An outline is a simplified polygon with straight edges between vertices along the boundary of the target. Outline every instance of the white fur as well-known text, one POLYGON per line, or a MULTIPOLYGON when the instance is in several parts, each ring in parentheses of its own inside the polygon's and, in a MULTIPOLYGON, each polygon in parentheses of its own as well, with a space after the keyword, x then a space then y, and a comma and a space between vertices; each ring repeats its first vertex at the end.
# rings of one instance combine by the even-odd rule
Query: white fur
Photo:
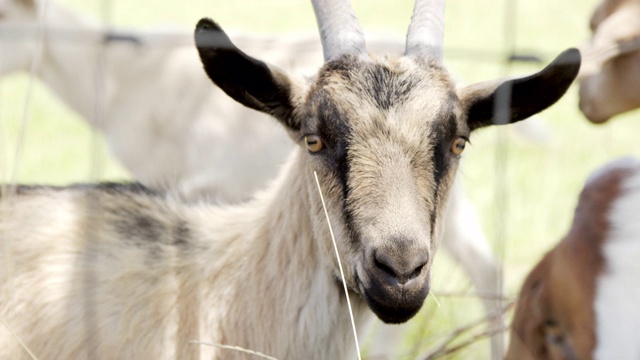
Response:
POLYGON ((596 297, 594 307, 596 318, 596 347, 594 355, 594 359, 640 359, 640 313, 638 309, 640 302, 640 162, 636 161, 635 165, 637 170, 635 175, 624 181, 622 188, 622 196, 613 203, 608 217, 610 222, 611 229, 610 234, 602 249, 602 254, 605 260, 604 274, 598 278, 596 289, 596 297))
MULTIPOLYGON (((306 154, 296 150, 282 174, 270 189, 247 204, 221 208, 208 205, 188 205, 151 197, 104 197, 96 204, 86 203, 77 191, 61 191, 21 197, 20 201, 3 200, 0 204, 0 228, 3 265, 0 269, 0 315, 38 357, 44 359, 126 359, 249 359, 245 354, 188 343, 192 340, 243 347, 283 359, 355 359, 353 336, 346 302, 331 265, 333 258, 328 231, 314 227, 314 217, 323 218, 316 201, 300 195, 310 185, 313 176, 300 161, 306 154), (121 205, 140 214, 149 212, 167 227, 179 217, 188 225, 189 235, 184 246, 175 246, 158 238, 156 243, 131 244, 137 240, 135 234, 124 241, 112 227, 124 216, 104 209, 121 205)), ((26 359, 26 354, 6 329, 0 329, 0 345, 4 359, 26 359)), ((352 296, 356 322, 360 329, 373 316, 360 296, 352 296)))

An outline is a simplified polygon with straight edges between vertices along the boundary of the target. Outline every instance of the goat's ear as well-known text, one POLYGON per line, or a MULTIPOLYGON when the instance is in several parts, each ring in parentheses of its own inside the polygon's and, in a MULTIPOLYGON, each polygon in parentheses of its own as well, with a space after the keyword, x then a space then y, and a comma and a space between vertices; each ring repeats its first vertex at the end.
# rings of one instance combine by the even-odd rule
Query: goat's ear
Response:
POLYGON ((294 105, 292 99, 294 88, 292 81, 283 72, 269 66, 263 62, 249 56, 237 48, 218 24, 209 19, 204 18, 198 22, 195 32, 195 42, 206 73, 212 81, 233 99, 248 107, 274 116, 292 130, 296 131, 300 129, 300 124, 294 117, 294 105))
POLYGON ((580 67, 581 59, 580 52, 573 48, 565 51, 541 71, 530 76, 503 81, 485 82, 468 86, 460 90, 459 95, 468 118, 468 124, 471 130, 490 125, 513 123, 527 118, 549 107, 562 97, 577 75, 580 67))

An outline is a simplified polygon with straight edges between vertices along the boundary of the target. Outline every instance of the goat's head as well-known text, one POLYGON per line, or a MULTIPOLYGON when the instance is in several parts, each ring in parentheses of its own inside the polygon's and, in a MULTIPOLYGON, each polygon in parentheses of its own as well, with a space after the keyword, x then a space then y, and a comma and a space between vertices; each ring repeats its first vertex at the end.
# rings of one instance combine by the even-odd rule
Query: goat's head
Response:
POLYGON ((39 17, 39 12, 42 7, 37 0, 0 0, 0 54, 0 77, 15 71, 21 71, 28 70, 34 56, 37 45, 36 27, 39 17))
POLYGON ((590 40, 584 44, 582 49, 586 55, 580 74, 579 108, 588 120, 594 123, 604 123, 614 116, 640 107, 640 51, 637 47, 640 43, 640 24, 637 20, 640 15, 640 0, 603 0, 595 10, 591 18, 590 24, 593 33, 590 40))
POLYGON ((637 278, 637 257, 640 252, 640 232, 631 218, 637 216, 639 189, 640 161, 627 157, 606 165, 591 175, 580 195, 572 225, 566 237, 551 250, 544 257, 528 275, 519 294, 511 331, 510 342, 506 360, 548 359, 605 359, 638 358, 637 334, 631 329, 637 328, 637 317, 633 313, 640 295, 637 278))
POLYGON ((430 4, 418 1, 408 36, 405 56, 397 58, 367 56, 363 34, 348 2, 317 0, 314 5, 322 37, 325 64, 310 82, 297 81, 277 69, 248 56, 235 47, 217 24, 207 19, 200 20, 196 29, 196 42, 205 70, 211 79, 229 95, 244 105, 273 115, 286 127, 295 141, 309 152, 302 159, 308 170, 312 211, 317 212, 318 234, 327 232, 312 173, 316 169, 326 196, 332 223, 340 241, 340 250, 345 256, 347 285, 364 298, 371 309, 385 322, 397 323, 408 320, 419 310, 429 291, 430 268, 442 225, 441 217, 462 151, 472 130, 493 124, 495 99, 511 106, 501 115, 509 122, 519 121, 549 106, 561 97, 574 78, 579 67, 579 53, 575 50, 567 51, 540 73, 521 79, 480 84, 457 90, 441 63, 444 3, 430 4))

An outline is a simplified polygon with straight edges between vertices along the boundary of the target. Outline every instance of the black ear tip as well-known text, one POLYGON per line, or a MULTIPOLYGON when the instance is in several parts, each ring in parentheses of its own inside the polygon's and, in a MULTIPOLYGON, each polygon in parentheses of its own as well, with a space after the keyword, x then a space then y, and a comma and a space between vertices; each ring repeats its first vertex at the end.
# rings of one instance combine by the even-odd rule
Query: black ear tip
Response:
POLYGON ((221 28, 217 23, 212 20, 208 18, 203 18, 198 21, 198 22, 196 26, 196 32, 209 31, 219 31, 222 29, 221 28))
POLYGON ((581 55, 580 51, 576 48, 570 48, 566 50, 565 49, 564 53, 566 57, 571 59, 579 63, 581 60, 581 55))
POLYGON ((226 47, 231 47, 229 40, 224 33, 221 27, 214 21, 208 18, 203 18, 197 23, 194 35, 195 35, 195 44, 199 51, 206 50, 213 50, 226 47))
POLYGON ((578 67, 581 63, 582 58, 580 51, 576 48, 569 48, 561 53, 554 62, 560 65, 574 65, 578 67))

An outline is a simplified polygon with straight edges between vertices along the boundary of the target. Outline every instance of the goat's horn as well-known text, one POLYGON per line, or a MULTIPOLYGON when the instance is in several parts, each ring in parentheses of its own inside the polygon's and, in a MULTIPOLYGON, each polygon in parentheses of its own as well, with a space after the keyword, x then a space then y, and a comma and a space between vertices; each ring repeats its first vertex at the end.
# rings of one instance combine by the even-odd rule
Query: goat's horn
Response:
POLYGON ((416 0, 412 18, 407 35, 405 55, 424 57, 432 57, 441 62, 443 55, 444 22, 445 4, 445 0, 416 0))
POLYGON ((334 59, 344 54, 351 54, 366 55, 366 49, 363 31, 348 0, 312 0, 313 5, 320 33, 325 61, 334 59))

